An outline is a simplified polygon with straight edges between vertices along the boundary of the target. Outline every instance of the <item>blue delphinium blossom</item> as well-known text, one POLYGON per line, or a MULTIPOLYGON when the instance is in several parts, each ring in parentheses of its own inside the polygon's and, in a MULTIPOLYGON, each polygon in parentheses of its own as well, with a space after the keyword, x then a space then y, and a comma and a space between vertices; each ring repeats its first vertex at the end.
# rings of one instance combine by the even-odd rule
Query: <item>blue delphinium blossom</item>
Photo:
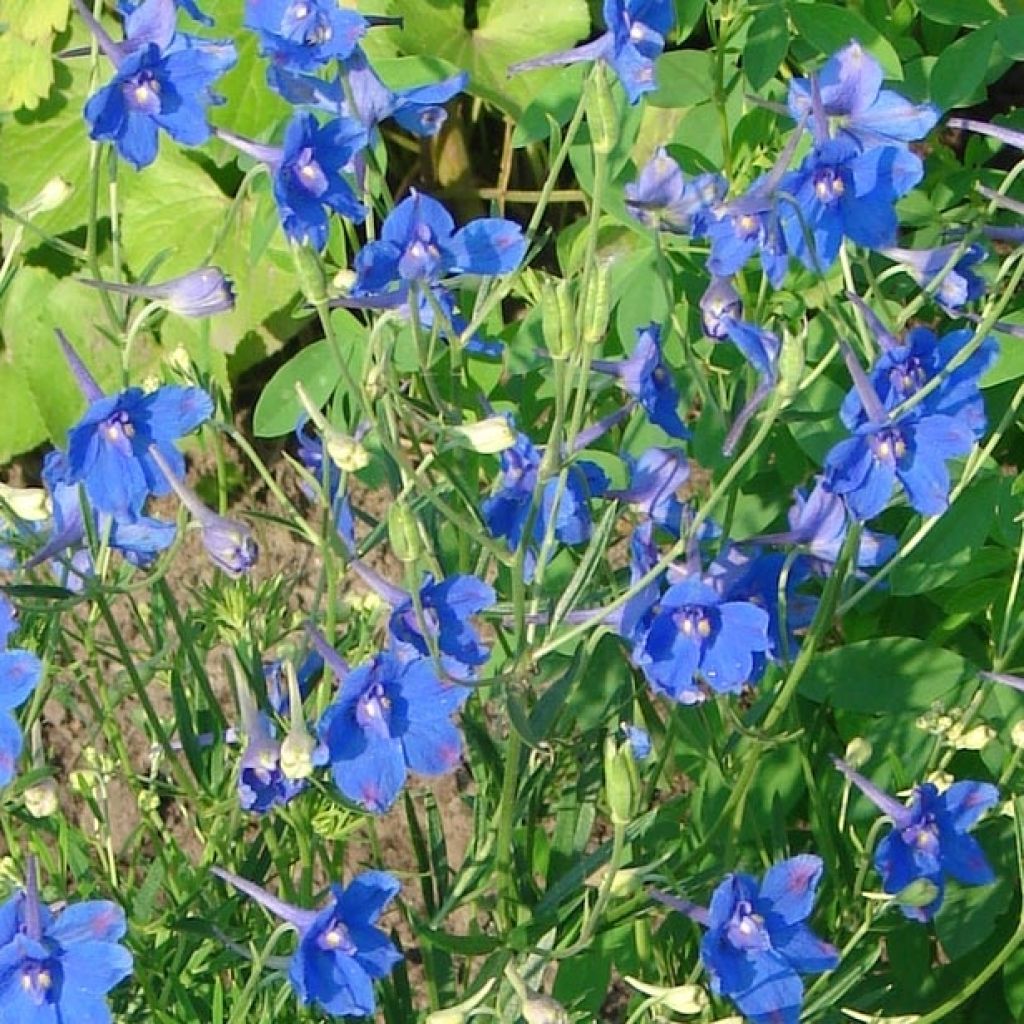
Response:
POLYGON ((644 94, 657 88, 654 72, 654 62, 664 49, 666 36, 675 23, 674 4, 669 0, 604 0, 603 10, 606 32, 593 41, 568 50, 520 62, 508 68, 510 74, 538 68, 570 64, 599 59, 611 66, 619 77, 630 103, 636 104, 644 94))
POLYGON ((371 21, 356 11, 340 7, 335 0, 246 0, 244 25, 258 33, 262 55, 270 57, 275 63, 298 70, 313 70, 333 60, 343 60, 349 57, 370 26, 371 21))
POLYGON ((162 386, 147 394, 135 386, 109 396, 104 394, 62 333, 58 331, 58 340, 80 388, 89 405, 83 417, 69 430, 65 483, 83 485, 94 510, 110 513, 117 519, 131 521, 138 517, 148 496, 169 493, 170 486, 151 453, 156 450, 178 476, 184 472, 184 459, 173 442, 189 433, 209 418, 213 410, 212 400, 203 390, 193 387, 162 386))
POLYGON ((782 187, 794 200, 783 204, 781 222, 787 248, 809 269, 825 270, 836 261, 844 237, 867 248, 880 249, 893 245, 899 228, 894 203, 918 184, 923 176, 922 160, 907 148, 895 146, 877 146, 863 151, 851 137, 841 136, 817 142, 798 169, 783 178, 782 187))
POLYGON ((341 65, 347 80, 347 93, 340 76, 331 81, 279 65, 272 66, 268 71, 268 83, 289 103, 321 110, 336 116, 343 115, 355 118, 371 133, 380 122, 390 117, 411 134, 422 137, 432 137, 439 132, 447 116, 443 105, 465 89, 469 76, 463 72, 438 82, 393 91, 380 80, 361 47, 357 46, 341 65))
POLYGON ((332 1015, 370 1017, 377 1011, 372 981, 385 977, 403 958, 385 932, 377 926, 378 918, 400 889, 398 881, 387 872, 369 871, 355 876, 347 886, 331 885, 329 901, 318 910, 305 910, 278 899, 261 887, 219 867, 213 867, 212 873, 253 899, 276 916, 290 924, 298 933, 298 945, 289 966, 289 979, 302 1004, 319 1006, 332 1015))
POLYGON ((357 296, 379 296, 397 292, 403 297, 411 284, 430 286, 455 273, 489 276, 510 273, 518 268, 525 254, 526 242, 519 224, 500 218, 478 218, 456 231, 454 220, 442 204, 429 196, 414 191, 395 207, 381 226, 380 239, 365 246, 358 254, 355 264, 357 279, 352 293, 357 296))
POLYGON ((884 891, 897 896, 918 880, 925 880, 935 887, 935 896, 923 905, 917 900, 897 901, 906 917, 924 922, 931 920, 944 901, 946 875, 966 885, 988 885, 996 879, 980 845, 967 831, 999 800, 999 791, 993 784, 973 781, 958 781, 940 793, 933 783, 924 783, 914 788, 909 804, 904 805, 881 790, 839 758, 833 758, 836 768, 893 821, 893 828, 880 841, 874 856, 874 864, 882 879, 884 891))
POLYGON ((0 905, 0 1023, 17 1024, 106 1024, 112 1020, 105 995, 132 972, 132 955, 119 942, 126 932, 125 915, 119 906, 104 900, 69 904, 57 916, 40 904, 36 886, 34 861, 30 861, 26 889, 0 905))
POLYGON ((153 162, 157 154, 160 128, 178 142, 195 147, 208 140, 212 132, 207 120, 207 108, 222 101, 212 90, 215 80, 236 64, 237 54, 232 42, 204 40, 174 31, 174 7, 170 0, 147 0, 126 16, 124 43, 115 43, 80 0, 74 4, 116 69, 113 80, 88 99, 83 113, 90 126, 91 139, 113 142, 121 156, 140 169, 153 162))
POLYGON ((43 667, 38 657, 27 650, 10 649, 0 651, 0 787, 7 785, 14 777, 17 759, 23 747, 23 737, 19 726, 12 712, 29 698, 34 691, 42 675, 43 667))
POLYGON ((797 120, 809 116, 816 136, 825 137, 834 129, 857 143, 863 149, 884 145, 903 145, 922 138, 933 128, 939 118, 939 110, 931 104, 916 105, 893 91, 881 89, 884 71, 876 60, 856 41, 852 42, 831 56, 815 77, 820 97, 820 108, 816 108, 811 80, 799 78, 790 81, 788 103, 791 114, 797 120))
POLYGON ((685 705, 703 701, 706 695, 699 685, 702 681, 716 693, 737 693, 755 678, 755 656, 771 650, 772 642, 769 636, 770 618, 766 611, 747 601, 724 600, 717 590, 696 578, 686 578, 668 588, 662 596, 646 630, 634 647, 632 657, 656 690, 685 705))
POLYGON ((821 858, 805 853, 770 867, 761 881, 744 873, 729 874, 713 893, 705 921, 708 931, 701 944, 701 961, 709 973, 713 992, 730 998, 752 1024, 797 1024, 804 994, 800 974, 814 974, 834 969, 840 963, 836 948, 816 936, 807 924, 823 869, 821 858))
POLYGON ((610 489, 605 492, 606 497, 628 502, 638 507, 645 516, 677 536, 680 532, 683 509, 683 505, 677 496, 677 491, 690 476, 689 464, 684 453, 678 449, 651 447, 636 459, 624 453, 629 471, 629 485, 621 490, 610 489))
MULTIPOLYGON (((212 27, 215 19, 203 13, 194 0, 173 0, 173 6, 182 10, 195 21, 208 27, 212 27)), ((123 15, 130 16, 145 5, 128 0, 119 0, 118 9, 123 15)))
POLYGON ((201 318, 233 310, 235 306, 235 296, 232 282, 219 267, 205 266, 186 274, 157 284, 127 284, 87 279, 80 279, 81 283, 104 290, 141 298, 157 304, 176 314, 193 318, 201 318))
POLYGON ((702 174, 689 179, 664 147, 659 147, 641 170, 635 182, 625 184, 625 206, 630 215, 648 227, 700 238, 706 231, 714 209, 724 198, 727 187, 724 177, 716 173, 702 174))
POLYGON ((454 770, 461 757, 462 739, 451 719, 470 693, 467 688, 440 681, 429 658, 402 661, 387 651, 349 672, 342 682, 336 700, 325 712, 318 726, 319 738, 327 746, 335 783, 345 798, 374 813, 382 813, 391 807, 404 786, 408 771, 426 775, 440 775, 454 770))
POLYGON ((779 339, 773 332, 743 320, 740 296, 729 279, 714 277, 700 300, 702 323, 705 334, 714 341, 729 340, 736 346, 761 378, 774 381, 780 345, 779 339))
POLYGON ((10 636, 18 629, 17 613, 14 606, 4 595, 0 593, 0 650, 6 649, 10 636))
POLYGON ((246 743, 239 764, 239 774, 237 788, 240 806, 245 810, 258 814, 264 814, 276 807, 286 805, 306 787, 305 779, 290 779, 283 771, 281 765, 281 743, 276 734, 276 728, 265 713, 257 711, 254 706, 252 712, 247 714, 243 709, 244 728, 246 743))
POLYGON ((678 415, 679 395, 672 371, 664 361, 661 349, 661 328, 654 322, 636 330, 637 338, 633 353, 627 358, 619 361, 593 360, 591 365, 594 370, 614 375, 623 389, 643 406, 651 422, 661 427, 668 435, 677 439, 689 438, 689 432, 678 415))
POLYGON ((988 253, 981 245, 971 245, 961 255, 950 270, 940 277, 941 271, 960 247, 956 242, 934 248, 916 250, 892 247, 881 250, 885 256, 903 265, 907 271, 922 288, 936 286, 934 296, 943 306, 954 310, 981 297, 985 291, 985 282, 973 269, 975 265, 983 261, 988 253))
POLYGON ((832 492, 842 496, 857 519, 867 520, 880 513, 887 505, 897 480, 902 483, 911 506, 924 515, 940 515, 948 505, 950 481, 946 460, 969 453, 975 442, 974 429, 961 415, 936 412, 918 406, 894 420, 885 408, 874 385, 849 349, 844 347, 844 353, 863 412, 850 438, 837 443, 826 456, 824 465, 826 485, 832 492))
POLYGON ((652 753, 652 742, 649 732, 643 728, 623 721, 620 726, 629 745, 631 754, 635 760, 640 761, 646 760, 652 753))
POLYGON ((246 154, 267 164, 272 174, 272 187, 283 229, 290 240, 311 245, 319 250, 326 246, 329 230, 328 211, 333 211, 357 223, 363 222, 366 211, 342 173, 351 168, 354 156, 366 146, 367 136, 362 124, 342 115, 321 126, 311 113, 296 112, 288 124, 282 147, 264 145, 219 128, 218 137, 246 154))

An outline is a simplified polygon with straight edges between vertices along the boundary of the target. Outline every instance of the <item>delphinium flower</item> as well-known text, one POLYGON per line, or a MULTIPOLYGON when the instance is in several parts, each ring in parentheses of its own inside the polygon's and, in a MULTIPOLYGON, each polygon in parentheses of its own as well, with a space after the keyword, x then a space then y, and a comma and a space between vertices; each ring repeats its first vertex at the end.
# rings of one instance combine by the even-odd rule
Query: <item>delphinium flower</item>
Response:
POLYGON ((328 210, 333 211, 357 223, 363 222, 366 211, 342 173, 351 168, 353 158, 367 143, 366 131, 358 121, 342 116, 321 125, 311 113, 296 112, 288 124, 282 147, 276 147, 260 144, 222 129, 217 130, 218 137, 248 155, 265 163, 271 172, 273 191, 283 229, 290 240, 311 245, 318 250, 326 245, 329 228, 328 210))
POLYGON ((467 688, 439 680, 431 659, 422 657, 404 661, 385 651, 344 675, 335 701, 323 714, 317 731, 328 750, 335 783, 345 798, 374 813, 382 813, 391 807, 404 786, 408 771, 426 775, 438 775, 453 771, 461 758, 462 744, 460 733, 450 719, 470 694, 467 688))
POLYGON ((339 6, 336 0, 246 0, 244 25, 258 33, 262 55, 269 56, 275 64, 298 70, 314 70, 334 60, 344 60, 350 57, 360 40, 371 26, 399 23, 396 19, 365 15, 339 6))
POLYGON ((680 532, 683 509, 683 504, 677 496, 677 490, 689 479, 690 467, 685 455, 680 449, 653 447, 648 449, 638 458, 624 454, 629 471, 629 483, 624 489, 607 489, 604 496, 629 503, 637 507, 643 515, 677 536, 680 532))
POLYGON ((629 745, 630 751, 635 760, 642 761, 650 757, 652 750, 652 742, 649 732, 643 728, 623 721, 620 727, 629 745))
MULTIPOLYGON (((194 0, 173 0, 174 7, 182 10, 195 21, 209 27, 214 26, 214 19, 202 12, 194 0)), ((143 5, 129 0, 120 0, 118 8, 122 14, 128 16, 143 5)))
POLYGON ((926 782, 915 787, 909 803, 904 805, 877 787, 839 758, 832 758, 838 770, 892 821, 894 827, 880 841, 874 856, 874 864, 882 879, 884 892, 895 895, 905 917, 925 922, 930 921, 942 905, 947 875, 966 885, 987 885, 996 878, 980 845, 967 831, 1000 799, 998 789, 992 784, 974 781, 957 781, 940 793, 934 784, 926 782), (898 896, 919 879, 934 885, 934 896, 923 904, 917 899, 901 901, 898 896))
POLYGON ((212 400, 203 390, 193 387, 161 386, 148 394, 135 386, 109 396, 104 394, 62 334, 57 332, 64 354, 89 405, 83 417, 69 430, 65 483, 82 484, 93 509, 111 514, 117 519, 130 521, 138 517, 147 497, 169 493, 170 486, 154 459, 153 452, 157 452, 177 476, 185 469, 183 457, 173 442, 189 433, 209 418, 213 410, 212 400))
POLYGON ((268 71, 268 79, 272 87, 289 103, 321 110, 333 115, 346 115, 359 121, 370 134, 379 123, 392 116, 404 130, 421 137, 432 137, 439 132, 447 116, 443 105, 465 89, 469 76, 463 72, 438 82, 394 91, 383 83, 369 62, 362 48, 356 45, 350 56, 341 61, 341 71, 345 77, 347 90, 340 76, 331 81, 281 65, 273 65, 268 71))
MULTIPOLYGON (((44 668, 38 657, 29 650, 13 649, 0 649, 0 787, 7 785, 14 777, 17 759, 23 747, 23 737, 19 726, 12 712, 29 698, 38 684, 44 668)), ((5 598, 0 595, 0 614, 3 618, 3 647, 6 647, 7 639, 16 627, 13 608, 5 598)))
POLYGON ((632 354, 626 359, 616 361, 593 360, 591 365, 594 370, 615 376, 623 389, 644 408, 651 422, 659 426, 670 436, 677 439, 687 439, 689 432, 678 415, 678 407, 680 398, 672 370, 665 362, 661 350, 661 329, 656 323, 636 329, 636 342, 632 354))
POLYGON ((770 867, 760 882, 750 874, 731 873, 716 888, 707 909, 656 891, 652 895, 661 902, 682 912, 708 930, 701 944, 701 960, 710 977, 713 993, 730 998, 752 1024, 798 1024, 804 992, 800 974, 816 974, 834 969, 840 961, 836 948, 816 936, 807 924, 824 867, 819 857, 804 853, 770 867))
POLYGON ((154 446, 151 450, 151 456, 162 472, 170 487, 197 522, 201 532, 202 543, 214 564, 232 578, 236 578, 250 570, 258 559, 258 545, 249 528, 242 522, 219 515, 206 506, 195 493, 173 469, 163 456, 162 452, 154 446))
POLYGON ((459 677, 470 677, 489 657, 489 653, 470 621, 470 617, 495 604, 496 594, 492 587, 474 576, 461 574, 435 582, 433 575, 427 574, 417 596, 423 619, 422 626, 411 593, 386 580, 362 559, 351 558, 348 566, 380 597, 392 607, 388 630, 398 646, 397 651, 403 657, 407 651, 412 657, 429 656, 431 652, 429 638, 422 633, 424 626, 441 655, 459 677))
POLYGON ((875 388, 854 356, 846 349, 847 361, 863 411, 863 417, 851 438, 838 442, 826 456, 824 468, 827 488, 844 498, 857 519, 867 520, 880 513, 888 503, 897 480, 902 483, 911 506, 924 515, 940 515, 948 505, 950 479, 945 460, 967 454, 974 445, 975 437, 972 427, 958 416, 929 411, 918 406, 894 420, 884 408, 875 388))
POLYGON ((914 104, 899 94, 882 88, 883 68, 856 40, 830 57, 814 77, 819 92, 820 106, 814 102, 812 80, 800 78, 790 80, 788 104, 794 120, 809 117, 815 134, 824 138, 833 129, 841 136, 846 136, 863 149, 879 146, 899 146, 923 138, 935 125, 939 116, 938 108, 930 104, 914 104))
POLYGON ((8 641, 13 633, 18 630, 18 619, 15 606, 0 592, 0 650, 6 649, 8 641))
POLYGON ((901 264, 922 288, 935 286, 935 297, 943 306, 954 310, 981 297, 985 290, 985 282, 972 268, 986 258, 986 250, 981 245, 971 245, 960 256, 949 271, 942 275, 943 269, 960 246, 954 243, 929 249, 909 249, 890 247, 881 250, 883 255, 901 264))
POLYGON ((715 588, 694 576, 673 584, 662 595, 644 633, 639 636, 632 652, 632 658, 657 691, 683 704, 699 703, 706 698, 701 682, 717 693, 737 693, 755 678, 756 656, 771 650, 772 642, 769 636, 770 616, 765 610, 747 601, 725 600, 715 588))
POLYGON ((124 43, 115 43, 81 0, 73 2, 115 68, 115 78, 90 98, 83 109, 93 139, 114 142, 120 155, 140 169, 153 162, 157 155, 159 128, 165 130, 174 140, 192 147, 208 140, 212 131, 207 121, 207 108, 221 101, 212 90, 213 82, 236 63, 237 57, 233 42, 198 39, 175 31, 173 0, 145 0, 126 17, 124 43))
POLYGON ((595 40, 568 50, 523 61, 509 67, 509 73, 514 74, 533 69, 596 60, 600 60, 612 67, 619 78, 631 104, 637 103, 644 94, 657 88, 654 71, 654 62, 664 49, 667 35, 675 24, 674 4, 669 0, 604 0, 603 13, 606 31, 595 40))
POLYGON ((288 978, 303 1006, 316 1005, 332 1015, 370 1017, 377 1011, 372 981, 387 976, 403 958, 385 932, 376 926, 381 914, 400 889, 398 881, 386 872, 368 871, 355 876, 347 886, 331 885, 329 901, 318 910, 306 910, 280 900, 261 887, 219 867, 213 867, 213 873, 292 926, 298 934, 298 945, 289 965, 288 978))
POLYGON ((719 173, 705 173, 689 179, 664 147, 659 147, 641 170, 636 180, 625 185, 625 206, 630 215, 648 227, 675 233, 700 237, 705 233, 713 208, 724 199, 728 183, 719 173))
POLYGON ((36 882, 34 860, 30 858, 25 889, 0 906, 0 1021, 21 1024, 108 1024, 112 1019, 106 1000, 107 992, 132 973, 132 956, 119 942, 126 930, 124 913, 116 904, 103 900, 68 904, 57 916, 40 903, 36 882))
POLYGON ((742 319, 742 308, 739 295, 729 279, 714 277, 700 300, 702 323, 705 334, 714 341, 720 342, 728 339, 736 346, 762 379, 774 382, 780 345, 778 338, 774 333, 742 319))
POLYGON ((232 282, 219 267, 205 266, 187 274, 156 284, 127 284, 86 279, 82 279, 81 283, 104 290, 141 298, 158 305, 176 314, 193 318, 201 318, 233 310, 235 306, 235 296, 232 282))

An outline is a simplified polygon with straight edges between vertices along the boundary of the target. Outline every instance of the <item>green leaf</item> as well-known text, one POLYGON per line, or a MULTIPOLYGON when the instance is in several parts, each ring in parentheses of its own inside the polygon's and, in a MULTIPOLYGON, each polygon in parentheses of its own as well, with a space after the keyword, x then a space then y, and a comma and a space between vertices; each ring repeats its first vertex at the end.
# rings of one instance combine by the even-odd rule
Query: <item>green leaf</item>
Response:
POLYGON ((31 449, 43 442, 47 436, 46 426, 40 415, 24 377, 17 367, 8 363, 0 363, 0 392, 4 397, 4 410, 3 427, 0 431, 0 465, 9 461, 15 456, 31 449))
POLYGON ((649 105, 660 108, 677 108, 690 107, 710 99, 714 88, 713 54, 709 51, 687 50, 678 50, 663 55, 658 59, 656 79, 659 88, 648 96, 649 105))
POLYGON ((789 44, 788 23, 784 7, 773 4, 760 11, 752 20, 743 52, 743 69, 751 88, 760 89, 774 76, 787 52, 789 44))
POLYGON ((821 2, 807 3, 790 1, 789 12, 800 35, 823 55, 830 56, 853 40, 858 40, 882 65, 887 78, 901 80, 903 76, 900 59, 892 45, 878 30, 855 11, 846 7, 833 6, 821 2))
POLYGON ((988 25, 977 29, 957 40, 940 54, 932 70, 929 83, 931 100, 944 110, 971 102, 983 83, 997 35, 994 26, 988 25))
POLYGON ((943 24, 954 25, 960 27, 977 27, 994 20, 999 13, 989 0, 916 0, 920 13, 930 20, 943 24))
POLYGON ((70 7, 70 0, 6 0, 2 13, 7 30, 30 42, 45 42, 48 48, 50 39, 56 31, 62 30, 67 23, 70 7))
POLYGON ((891 636, 851 644, 825 652, 814 659, 799 689, 802 695, 816 701, 827 701, 835 707, 863 713, 889 713, 914 711, 927 708, 934 701, 953 689, 970 670, 964 658, 948 650, 938 649, 918 638, 891 636))
POLYGON ((911 556, 894 569, 890 579, 892 593, 899 595, 927 593, 956 577, 961 570, 970 566, 977 551, 987 537, 992 521, 992 511, 996 506, 998 496, 1010 483, 994 476, 977 482, 963 493, 944 514, 911 556))
POLYGON ((1006 18, 1000 21, 998 27, 998 44, 1005 56, 1017 61, 1024 60, 1024 14, 1006 18))
POLYGON ((495 104, 517 119, 529 103, 544 92, 557 72, 542 70, 527 72, 508 78, 508 66, 523 60, 565 49, 587 36, 591 28, 586 0, 495 0, 479 7, 479 23, 476 29, 466 29, 464 4, 429 0, 390 0, 386 13, 403 17, 405 26, 395 34, 399 48, 405 54, 423 54, 441 58, 470 73, 469 91, 495 104))
POLYGON ((0 111, 12 111, 24 108, 35 109, 41 100, 48 95, 54 79, 53 64, 48 47, 26 39, 12 32, 0 33, 0 111))

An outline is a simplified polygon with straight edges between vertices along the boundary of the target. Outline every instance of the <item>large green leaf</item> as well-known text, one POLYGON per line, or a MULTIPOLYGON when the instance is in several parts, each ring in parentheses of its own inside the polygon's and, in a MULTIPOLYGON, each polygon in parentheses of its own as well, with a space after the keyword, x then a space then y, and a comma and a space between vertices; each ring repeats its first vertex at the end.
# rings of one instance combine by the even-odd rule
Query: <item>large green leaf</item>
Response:
POLYGON ((756 14, 751 23, 743 52, 743 70, 748 81, 754 89, 760 89, 774 76, 787 52, 789 44, 788 23, 784 7, 776 4, 768 6, 756 14))
POLYGON ((846 6, 835 6, 818 1, 816 2, 792 2, 788 5, 790 15, 799 34, 823 54, 829 56, 853 40, 859 41, 882 65, 887 78, 901 80, 903 76, 901 63, 893 46, 875 27, 856 11, 846 6))
POLYGON ((963 658, 952 652, 935 647, 918 638, 891 636, 846 645, 826 652, 815 658, 801 683, 800 692, 804 696, 817 701, 827 701, 838 708, 865 713, 890 713, 916 711, 929 707, 933 701, 948 693, 967 675, 969 667, 963 658))
POLYGON ((491 0, 478 5, 478 26, 472 30, 465 27, 465 5, 459 0, 390 0, 386 13, 402 17, 405 25, 396 35, 398 48, 405 54, 423 54, 439 57, 468 72, 470 76, 469 90, 518 118, 529 103, 543 92, 557 73, 550 70, 532 71, 509 78, 507 68, 520 61, 567 48, 586 37, 591 27, 586 0, 491 0))
POLYGON ((944 110, 973 102, 983 83, 998 33, 994 25, 986 25, 957 40, 940 54, 932 70, 929 84, 932 101, 944 110))
POLYGON ((34 109, 48 93, 53 82, 53 65, 49 49, 36 42, 25 39, 13 32, 0 33, 0 111, 11 111, 23 108, 34 109))

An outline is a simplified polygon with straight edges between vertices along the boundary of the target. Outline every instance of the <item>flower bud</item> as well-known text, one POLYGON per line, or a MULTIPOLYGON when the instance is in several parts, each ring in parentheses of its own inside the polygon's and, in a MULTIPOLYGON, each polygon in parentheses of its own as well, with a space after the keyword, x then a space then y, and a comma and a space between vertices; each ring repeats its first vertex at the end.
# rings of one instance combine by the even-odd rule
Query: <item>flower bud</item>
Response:
POLYGON ((700 1014, 709 1004, 708 996, 699 986, 690 984, 666 988, 646 983, 627 975, 624 980, 638 991, 657 1000, 659 1004, 676 1013, 684 1015, 700 1014))
POLYGON ((604 66, 599 62, 594 67, 590 78, 586 86, 584 99, 587 124, 589 130, 592 150, 596 154, 608 155, 614 148, 619 138, 619 119, 612 94, 609 80, 604 66))
POLYGON ((925 878, 918 878, 895 895, 894 899, 900 904, 911 907, 923 907, 933 903, 939 895, 939 888, 935 883, 925 878))
POLYGON ((201 536, 202 542, 212 561, 229 576, 237 578, 252 568, 258 560, 259 547, 249 528, 239 521, 216 515, 212 513, 201 521, 201 536))
POLYGON ((634 817, 639 799, 640 787, 636 764, 629 741, 618 744, 612 736, 607 736, 604 748, 604 773, 606 794, 613 824, 622 826, 629 823, 634 817))
POLYGON ((429 1014, 426 1018, 425 1024, 465 1024, 471 1015, 472 1011, 484 1001, 496 983, 496 978, 491 978, 475 993, 467 999, 453 1007, 440 1009, 429 1014))
POLYGON ((360 442, 340 432, 332 430, 330 434, 324 436, 325 449, 329 457, 343 472, 357 472, 369 465, 370 460, 368 452, 360 442))
POLYGON ((137 804, 140 812, 145 816, 155 814, 160 810, 160 796, 156 793, 150 790, 144 790, 139 793, 137 800, 137 804))
POLYGON ((49 817, 56 813, 58 806, 58 792, 57 785, 54 779, 48 778, 42 780, 27 788, 24 792, 23 797, 26 809, 31 816, 38 819, 49 817))
POLYGON ((1011 733, 1011 741, 1015 747, 1019 749, 1024 748, 1024 719, 1020 719, 1012 728, 1011 733))
POLYGON ((783 335, 778 361, 778 370, 779 378, 778 391, 780 396, 785 399, 791 399, 797 395, 803 376, 806 362, 805 341, 802 335, 798 335, 786 330, 783 335))
POLYGON ((523 1001, 521 1013, 527 1024, 568 1024, 569 1018, 567 1013, 563 1006, 551 997, 540 993, 529 992, 523 1001))
POLYGON ((55 176, 47 181, 43 188, 19 210, 19 214, 26 219, 30 219, 38 215, 55 209, 64 203, 72 194, 73 188, 69 182, 59 176, 55 176))
POLYGON ((517 436, 505 416, 494 415, 471 424, 458 425, 451 429, 452 436, 459 443, 481 454, 497 454, 515 445, 517 436))
POLYGON ((844 755, 845 762, 852 768, 856 770, 862 767, 870 761, 873 751, 870 741, 862 737, 856 737, 848 743, 844 755))
POLYGON ((979 751, 995 738, 995 730, 984 724, 980 724, 971 729, 965 730, 962 723, 955 723, 948 732, 948 740, 954 748, 961 750, 970 750, 979 751))
MULTIPOLYGON (((643 868, 624 868, 616 871, 613 875, 609 891, 613 897, 622 898, 633 895, 640 891, 646 882, 648 876, 643 868)), ((608 870, 608 865, 604 865, 585 880, 587 885, 594 888, 600 888, 604 883, 608 870)))
POLYGON ((27 522, 35 522, 44 521, 50 517, 50 507, 46 491, 41 488, 18 488, 0 483, 0 506, 4 505, 8 506, 17 518, 27 522))
POLYGON ((318 755, 319 745, 316 739, 309 733, 303 709, 302 695, 294 665, 290 662, 285 662, 284 669, 288 682, 290 728, 281 744, 279 758, 281 770, 286 778, 294 780, 304 779, 311 775, 317 763, 322 760, 318 755))
POLYGON ((583 341, 585 345, 599 345, 606 337, 611 309, 611 265, 607 262, 599 262, 593 273, 589 277, 582 305, 585 318, 585 324, 583 332, 583 341))
POLYGON ((415 563, 423 552, 423 541, 418 520, 405 502, 397 501, 388 508, 388 530, 389 540, 396 557, 404 564, 415 563))

